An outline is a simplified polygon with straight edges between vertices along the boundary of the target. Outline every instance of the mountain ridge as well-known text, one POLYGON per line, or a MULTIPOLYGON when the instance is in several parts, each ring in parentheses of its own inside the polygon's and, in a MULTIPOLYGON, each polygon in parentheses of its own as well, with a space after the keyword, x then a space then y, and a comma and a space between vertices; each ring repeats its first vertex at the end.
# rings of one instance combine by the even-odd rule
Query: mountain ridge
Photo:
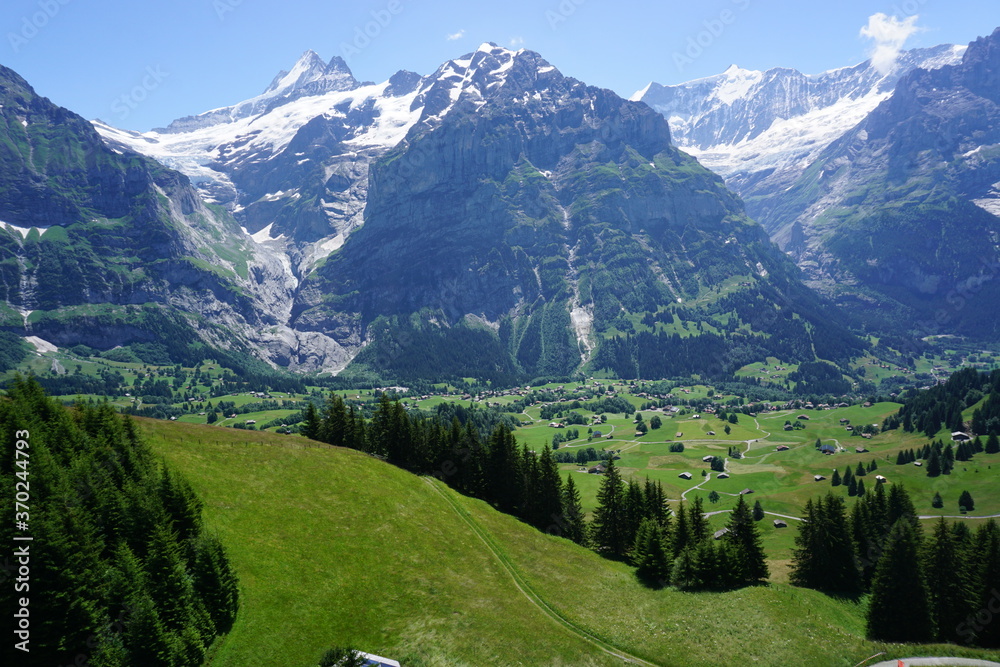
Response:
POLYGON ((699 366, 715 374, 732 372, 749 358, 786 355, 843 359, 864 347, 800 283, 795 269, 716 176, 673 147, 668 123, 647 106, 565 76, 537 53, 485 44, 423 76, 401 71, 382 84, 359 84, 336 57, 328 64, 308 50, 288 72, 273 78, 266 95, 201 115, 169 132, 134 133, 93 122, 113 154, 143 153, 185 174, 208 202, 226 207, 242 228, 236 235, 255 259, 247 263, 248 278, 235 280, 252 304, 264 280, 272 285, 266 326, 240 326, 243 337, 270 363, 302 370, 340 371, 353 362, 357 372, 412 374, 417 368, 459 377, 484 373, 500 378, 566 375, 591 366, 619 373, 686 371, 699 366), (657 359, 673 350, 685 361, 666 367, 657 359))

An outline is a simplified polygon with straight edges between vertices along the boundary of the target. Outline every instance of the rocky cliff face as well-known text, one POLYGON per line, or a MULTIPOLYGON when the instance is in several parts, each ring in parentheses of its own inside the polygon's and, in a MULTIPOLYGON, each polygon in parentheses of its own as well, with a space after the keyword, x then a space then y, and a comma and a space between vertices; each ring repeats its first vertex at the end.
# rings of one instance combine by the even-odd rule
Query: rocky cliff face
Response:
POLYGON ((307 280, 315 298, 302 300, 295 326, 324 328, 354 320, 362 332, 386 316, 407 327, 485 326, 496 332, 516 368, 533 375, 567 374, 584 362, 626 316, 658 312, 664 305, 683 303, 738 275, 788 288, 795 270, 769 243, 763 230, 745 217, 739 200, 725 189, 720 179, 671 146, 667 123, 647 107, 564 76, 537 55, 485 45, 476 52, 444 66, 422 92, 423 113, 401 144, 371 166, 364 226, 307 280))
MULTIPOLYGON (((38 335, 62 345, 85 344, 102 349, 130 341, 141 342, 163 338, 165 321, 173 333, 226 348, 239 344, 249 350, 266 347, 279 356, 299 347, 286 325, 296 285, 279 257, 253 242, 226 212, 206 206, 186 177, 132 151, 109 148, 89 122, 39 96, 14 72, 0 67, 0 229, 0 294, 4 327, 23 333, 38 335)), ((332 358, 337 356, 336 344, 326 341, 332 358)))

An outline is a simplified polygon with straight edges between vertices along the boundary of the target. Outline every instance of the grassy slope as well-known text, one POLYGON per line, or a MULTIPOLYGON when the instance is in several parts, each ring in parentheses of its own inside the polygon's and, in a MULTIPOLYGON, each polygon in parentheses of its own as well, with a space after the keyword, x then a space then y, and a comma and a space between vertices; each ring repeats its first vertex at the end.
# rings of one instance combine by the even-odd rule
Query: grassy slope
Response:
MULTIPOLYGON (((328 645, 349 642, 368 651, 403 659, 406 665, 565 664, 622 664, 544 614, 522 594, 500 562, 455 509, 456 504, 486 534, 529 587, 566 619, 617 647, 661 665, 791 664, 852 665, 884 648, 863 640, 863 609, 782 583, 725 594, 688 594, 643 588, 626 565, 609 562, 564 540, 542 534, 477 502, 363 455, 333 448, 290 448, 301 441, 266 434, 142 420, 152 447, 186 475, 206 504, 207 524, 224 539, 241 579, 243 607, 233 631, 217 648, 212 665, 311 665, 328 645)), ((954 654, 955 649, 922 647, 920 653, 954 654)))

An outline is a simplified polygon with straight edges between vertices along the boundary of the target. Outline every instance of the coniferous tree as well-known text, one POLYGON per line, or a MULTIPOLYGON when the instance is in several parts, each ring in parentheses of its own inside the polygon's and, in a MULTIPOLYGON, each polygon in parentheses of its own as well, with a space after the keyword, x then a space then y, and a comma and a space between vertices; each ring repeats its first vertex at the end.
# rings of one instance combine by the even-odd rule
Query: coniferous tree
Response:
POLYGON ((644 516, 651 518, 659 525, 664 528, 669 527, 669 516, 667 512, 665 495, 662 486, 659 481, 652 481, 647 477, 645 481, 643 496, 644 510, 644 516))
POLYGON ((696 544, 707 539, 710 533, 710 527, 707 519, 704 515, 703 501, 698 495, 689 507, 689 516, 688 525, 692 539, 696 544))
POLYGON ((960 496, 959 501, 959 507, 963 508, 967 511, 974 511, 974 501, 971 494, 967 490, 963 490, 960 496))
POLYGON ((693 543, 690 528, 688 522, 688 513, 682 500, 679 504, 675 514, 677 521, 673 532, 672 551, 675 558, 679 557, 682 551, 693 543))
POLYGON ((318 439, 334 446, 343 446, 345 442, 348 415, 344 401, 340 395, 333 393, 329 398, 320 429, 318 439))
MULTIPOLYGON (((974 537, 970 560, 973 577, 973 591, 978 593, 976 607, 980 609, 989 609, 995 606, 997 591, 1000 591, 1000 529, 994 519, 990 519, 977 530, 974 537)), ((1000 647, 1000 625, 994 617, 993 622, 983 624, 973 616, 967 619, 964 625, 957 630, 961 637, 974 638, 978 645, 994 648, 1000 647)))
POLYGON ((799 523, 799 532, 795 539, 796 548, 793 552, 792 582, 797 585, 849 596, 860 594, 862 587, 861 574, 857 565, 857 555, 848 524, 843 497, 828 493, 825 499, 820 497, 814 504, 811 500, 806 503, 806 521, 799 523))
POLYGON ((642 488, 635 480, 631 480, 626 484, 625 503, 625 537, 628 544, 630 545, 634 543, 639 526, 645 516, 645 506, 642 488))
POLYGON ((572 478, 572 474, 568 474, 566 482, 563 488, 562 503, 565 529, 564 536, 578 544, 586 545, 587 529, 579 492, 572 478))
POLYGON ((218 539, 202 535, 198 537, 195 543, 195 558, 191 568, 192 578, 196 594, 202 599, 217 631, 224 634, 231 629, 239 607, 238 580, 227 559, 224 547, 218 539))
POLYGON ((856 491, 856 496, 861 497, 865 495, 866 491, 864 480, 858 480, 856 491))
POLYGON ((796 547, 793 551, 792 564, 790 579, 794 585, 812 588, 816 588, 820 585, 824 574, 820 557, 820 552, 822 548, 821 533, 817 529, 819 524, 817 508, 812 499, 808 499, 803 510, 803 521, 799 523, 798 531, 794 539, 796 547))
POLYGON ((852 497, 858 495, 858 484, 855 478, 852 476, 848 485, 848 495, 852 497))
POLYGON ((959 627, 968 615, 974 612, 975 600, 972 592, 968 562, 961 558, 953 535, 942 517, 937 523, 931 536, 927 543, 924 558, 924 570, 928 587, 931 613, 937 632, 937 639, 942 642, 961 643, 965 638, 959 634, 959 627))
POLYGON ((517 447, 516 441, 508 428, 502 424, 490 436, 487 449, 488 457, 486 475, 487 483, 486 487, 487 499, 495 504, 502 512, 513 513, 518 509, 523 487, 522 470, 522 456, 517 447))
POLYGON ((547 444, 538 459, 538 488, 534 506, 537 514, 537 527, 546 530, 551 526, 558 528, 559 524, 565 520, 563 504, 563 493, 562 482, 557 465, 547 444))
POLYGON ((930 456, 927 460, 926 471, 927 476, 932 477, 936 477, 941 475, 943 470, 942 457, 936 449, 932 449, 930 456))
POLYGON ((989 454, 1000 453, 1000 439, 998 437, 996 432, 991 432, 988 437, 985 447, 985 453, 989 454))
POLYGON ((877 566, 873 580, 871 598, 867 615, 867 634, 869 638, 877 641, 920 643, 931 641, 935 634, 929 601, 929 592, 920 563, 920 540, 912 523, 901 519, 893 525, 888 537, 885 550, 877 566))
POLYGON ((763 519, 765 515, 761 504, 758 499, 753 506, 752 515, 754 521, 759 521, 763 519))
POLYGON ((741 583, 751 583, 767 579, 769 572, 765 554, 760 541, 760 537, 750 509, 745 500, 745 496, 740 495, 731 515, 727 526, 728 530, 724 537, 732 546, 736 557, 741 583))
POLYGON ((939 492, 936 492, 933 498, 931 503, 933 507, 939 509, 943 507, 943 500, 939 492))
POLYGON ((859 461, 855 471, 855 477, 864 477, 867 473, 865 467, 863 463, 859 461))
POLYGON ((698 575, 694 553, 696 548, 692 545, 687 545, 680 552, 675 559, 672 567, 670 580, 672 584, 680 590, 694 590, 701 587, 702 583, 698 575))
POLYGON ((644 518, 637 532, 635 544, 632 551, 633 562, 637 568, 637 576, 645 582, 660 586, 666 586, 669 582, 671 560, 668 556, 668 552, 661 526, 654 520, 650 518, 644 518))
POLYGON ((701 540, 694 549, 694 565, 695 575, 699 588, 719 588, 719 572, 718 551, 713 540, 701 540))
POLYGON ((841 485, 841 479, 840 475, 839 470, 835 468, 831 480, 831 485, 835 487, 841 485))
POLYGON ((628 541, 626 521, 626 488, 614 463, 610 458, 597 495, 597 507, 594 512, 593 540, 597 549, 613 558, 624 558, 632 545, 628 541))
POLYGON ((896 461, 896 465, 904 465, 908 462, 908 458, 905 453, 905 450, 900 450, 897 455, 896 461))

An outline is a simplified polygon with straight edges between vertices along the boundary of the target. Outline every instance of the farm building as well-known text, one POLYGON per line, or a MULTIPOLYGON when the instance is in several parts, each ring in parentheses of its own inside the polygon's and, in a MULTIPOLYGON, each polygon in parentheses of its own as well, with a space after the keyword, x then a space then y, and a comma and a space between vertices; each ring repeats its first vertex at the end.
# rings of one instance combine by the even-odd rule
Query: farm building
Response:
POLYGON ((708 455, 703 457, 703 462, 709 462, 713 460, 714 456, 710 455, 708 455))
POLYGON ((367 653, 362 652, 358 652, 358 656, 365 660, 363 664, 366 667, 401 667, 398 661, 367 653))
POLYGON ((602 474, 606 471, 606 467, 602 464, 598 464, 598 465, 591 468, 588 471, 589 474, 602 474))
POLYGON ((913 464, 915 466, 920 467, 922 466, 922 462, 920 461, 914 461, 913 464))
POLYGON ((711 436, 715 436, 716 434, 717 433, 713 431, 709 431, 708 430, 707 435, 711 436))
POLYGON ((826 479, 826 477, 822 475, 817 475, 814 475, 814 481, 821 481, 826 479))
POLYGON ((724 472, 717 474, 717 479, 727 479, 729 478, 729 474, 724 472))
POLYGON ((809 416, 802 414, 798 416, 797 415, 796 419, 801 420, 809 420, 810 418, 809 416))
POLYGON ((952 432, 951 435, 952 440, 956 442, 966 442, 971 440, 971 436, 969 434, 962 432, 952 432))
POLYGON ((868 450, 863 446, 856 446, 855 449, 856 453, 866 453, 870 450, 868 450))
POLYGON ((719 540, 729 532, 729 528, 723 528, 715 532, 713 536, 715 540, 719 540))
POLYGON ((786 451, 790 449, 790 447, 786 445, 780 445, 776 447, 776 451, 786 451))
POLYGON ((751 494, 755 492, 750 488, 746 488, 740 492, 740 496, 741 495, 751 494))
POLYGON ((783 520, 779 519, 775 519, 773 522, 774 527, 777 528, 783 528, 787 527, 787 523, 783 520))
POLYGON ((875 478, 878 484, 879 483, 886 483, 889 481, 884 476, 880 475, 876 475, 875 478))
POLYGON ((679 478, 682 478, 688 480, 692 479, 692 474, 688 472, 683 472, 678 475, 679 478))
POLYGON ((836 452, 836 447, 831 444, 822 444, 819 449, 819 451, 825 454, 832 454, 836 452))

